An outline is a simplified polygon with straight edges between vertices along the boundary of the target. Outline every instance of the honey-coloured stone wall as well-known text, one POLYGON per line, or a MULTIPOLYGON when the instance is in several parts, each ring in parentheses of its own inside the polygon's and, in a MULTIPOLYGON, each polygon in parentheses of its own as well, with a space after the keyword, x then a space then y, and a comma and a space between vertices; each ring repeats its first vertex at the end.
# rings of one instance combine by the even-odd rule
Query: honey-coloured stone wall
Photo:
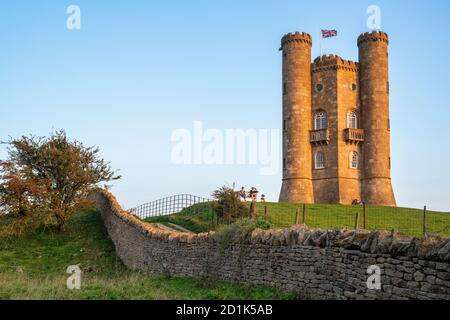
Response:
POLYGON ((102 216, 109 235, 114 243, 117 254, 127 267, 153 275, 181 277, 205 277, 212 280, 270 286, 285 291, 297 293, 300 298, 307 299, 443 299, 450 300, 450 239, 431 237, 424 239, 415 239, 384 231, 373 232, 345 230, 311 230, 304 226, 295 226, 285 230, 255 230, 242 241, 225 242, 213 232, 200 234, 192 234, 166 231, 144 222, 123 210, 111 194, 102 189, 92 194, 91 198, 102 216), (369 289, 367 285, 369 266, 378 266, 381 271, 380 280, 381 290, 369 289))

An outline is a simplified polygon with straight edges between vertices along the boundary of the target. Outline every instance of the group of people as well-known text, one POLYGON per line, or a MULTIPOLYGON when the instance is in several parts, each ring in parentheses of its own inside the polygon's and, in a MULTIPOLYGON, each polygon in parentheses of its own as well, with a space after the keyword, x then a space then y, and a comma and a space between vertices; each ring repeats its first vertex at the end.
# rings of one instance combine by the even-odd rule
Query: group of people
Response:
MULTIPOLYGON (((246 202, 248 198, 249 199, 252 201, 258 201, 258 195, 259 191, 255 187, 251 187, 250 191, 247 192, 243 186, 239 192, 239 196, 241 200, 241 201, 246 202)), ((260 198, 261 203, 262 202, 266 202, 266 198, 264 194, 262 194, 260 198)))
POLYGON ((357 200, 359 199, 355 199, 352 201, 352 205, 363 205, 364 203, 364 202, 357 200))

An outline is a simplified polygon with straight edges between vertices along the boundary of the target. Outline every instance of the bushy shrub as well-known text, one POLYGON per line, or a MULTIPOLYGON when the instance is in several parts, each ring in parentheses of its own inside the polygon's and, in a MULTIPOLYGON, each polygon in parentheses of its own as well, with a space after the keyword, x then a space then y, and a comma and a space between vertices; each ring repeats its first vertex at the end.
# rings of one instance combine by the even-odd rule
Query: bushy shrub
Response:
POLYGON ((256 222, 256 226, 259 230, 260 229, 266 230, 271 228, 272 227, 270 223, 263 218, 261 217, 257 217, 256 222))
POLYGON ((244 242, 254 229, 261 229, 266 230, 270 228, 270 224, 262 218, 253 219, 249 218, 243 218, 238 220, 234 223, 229 225, 225 225, 220 228, 213 236, 215 240, 224 245, 231 243, 236 243, 244 242))
POLYGON ((211 205, 217 217, 223 222, 228 223, 232 223, 238 219, 248 216, 248 210, 240 200, 239 196, 233 189, 226 186, 223 186, 213 192, 212 195, 216 201, 211 202, 211 205))

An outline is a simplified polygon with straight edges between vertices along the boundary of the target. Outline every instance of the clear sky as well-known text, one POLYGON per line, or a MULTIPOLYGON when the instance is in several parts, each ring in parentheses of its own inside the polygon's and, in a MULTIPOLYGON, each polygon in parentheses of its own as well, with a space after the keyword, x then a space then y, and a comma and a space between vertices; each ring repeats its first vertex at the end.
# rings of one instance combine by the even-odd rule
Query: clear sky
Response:
MULTIPOLYGON (((121 203, 128 207, 169 195, 184 193, 206 196, 218 185, 256 186, 272 200, 277 200, 281 184, 281 171, 274 175, 264 177, 256 165, 175 165, 171 160, 171 136, 174 130, 181 128, 192 129, 195 120, 200 120, 206 128, 226 129, 231 128, 281 129, 281 57, 278 50, 282 34, 293 31, 306 31, 314 37, 313 56, 319 55, 318 35, 321 28, 335 28, 340 36, 323 42, 323 53, 336 53, 347 59, 358 60, 356 41, 359 34, 366 31, 367 7, 373 3, 381 7, 382 29, 391 36, 390 53, 392 171, 394 189, 399 205, 414 207, 428 206, 433 209, 450 211, 450 104, 450 45, 447 36, 450 1, 278 1, 253 0, 249 1, 168 1, 18 0, 0 2, 0 140, 29 133, 43 135, 60 128, 65 128, 70 137, 101 148, 103 156, 122 172, 123 179, 116 183, 113 190, 121 203), (81 30, 68 30, 66 8, 73 3, 81 8, 81 30)), ((0 148, 0 158, 6 157, 5 148, 0 148)))

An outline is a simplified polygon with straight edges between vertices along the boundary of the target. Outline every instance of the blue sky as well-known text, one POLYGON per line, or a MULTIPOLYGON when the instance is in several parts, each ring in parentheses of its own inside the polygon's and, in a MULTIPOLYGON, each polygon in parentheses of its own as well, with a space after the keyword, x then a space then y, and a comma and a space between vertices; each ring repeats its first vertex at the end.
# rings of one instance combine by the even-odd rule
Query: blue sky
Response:
MULTIPOLYGON (((359 34, 366 31, 366 8, 373 3, 381 7, 382 27, 391 37, 390 54, 392 173, 394 189, 399 205, 415 207, 426 205, 433 209, 450 211, 450 130, 449 125, 450 61, 447 57, 450 46, 444 31, 448 29, 449 1, 214 1, 148 1, 124 0, 18 1, 0 2, 0 118, 0 140, 30 133, 42 135, 63 127, 71 137, 101 148, 103 156, 122 172, 123 179, 115 184, 113 191, 127 208, 168 195, 185 193, 207 196, 216 187, 222 184, 256 186, 272 200, 277 199, 281 183, 281 172, 273 176, 261 176, 257 165, 205 166, 176 166, 171 161, 171 133, 178 128, 192 129, 194 120, 201 120, 207 128, 254 128, 281 129, 281 58, 278 50, 281 36, 290 31, 307 31, 314 37, 313 56, 319 55, 318 35, 321 28, 335 28, 340 33, 338 37, 324 41, 323 53, 336 53, 347 59, 357 60, 356 40, 359 34), (81 9, 81 30, 66 29, 66 7, 76 3, 81 9)), ((0 159, 7 155, 1 146, 0 159)))

